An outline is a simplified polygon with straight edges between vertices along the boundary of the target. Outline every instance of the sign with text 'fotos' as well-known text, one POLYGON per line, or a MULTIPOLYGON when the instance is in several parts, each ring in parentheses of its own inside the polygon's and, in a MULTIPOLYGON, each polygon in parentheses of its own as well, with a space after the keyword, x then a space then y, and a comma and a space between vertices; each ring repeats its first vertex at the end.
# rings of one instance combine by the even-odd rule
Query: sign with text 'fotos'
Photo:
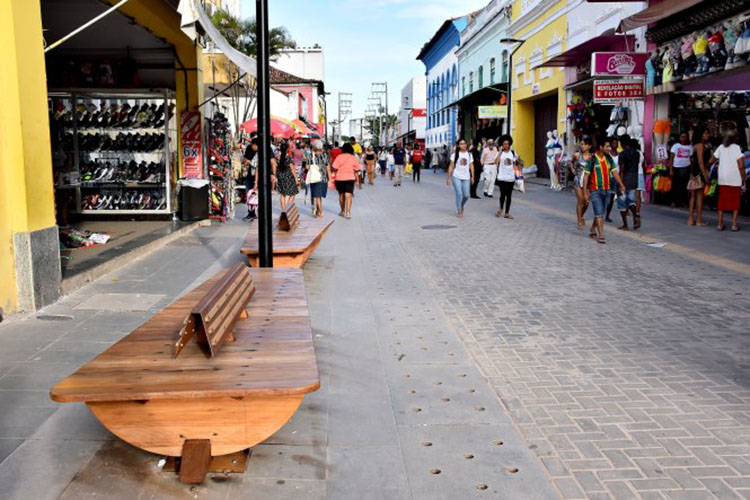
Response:
POLYGON ((624 101, 644 100, 644 84, 643 80, 636 80, 614 79, 612 80, 595 80, 593 86, 593 95, 595 103, 608 104, 617 104, 624 101))

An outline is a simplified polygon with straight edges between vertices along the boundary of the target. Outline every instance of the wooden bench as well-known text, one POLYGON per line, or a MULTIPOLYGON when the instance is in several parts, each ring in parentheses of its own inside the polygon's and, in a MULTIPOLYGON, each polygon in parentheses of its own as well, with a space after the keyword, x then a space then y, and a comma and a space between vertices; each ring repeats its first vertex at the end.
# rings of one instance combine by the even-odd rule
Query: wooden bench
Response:
MULTIPOLYGON (((274 267, 281 267, 302 268, 306 262, 332 224, 332 220, 313 218, 301 219, 295 204, 291 209, 281 215, 276 229, 273 234, 273 249, 274 267), (282 227, 289 227, 289 229, 282 229, 282 227)), ((249 266, 258 268, 259 254, 259 245, 257 227, 252 227, 248 233, 240 250, 246 257, 249 266)))
POLYGON ((278 226, 279 230, 288 232, 294 230, 298 226, 299 222, 299 211, 296 204, 292 204, 286 211, 282 212, 279 219, 278 226))
POLYGON ((52 399, 59 402, 85 402, 99 421, 115 435, 134 446, 153 453, 181 458, 180 481, 200 482, 212 467, 227 471, 225 455, 241 453, 271 436, 290 419, 307 393, 317 390, 320 385, 302 271, 293 269, 252 269, 239 263, 240 273, 236 266, 226 272, 222 271, 176 301, 71 375, 55 385, 50 392, 52 399), (246 274, 251 277, 254 294, 234 324, 223 322, 219 316, 236 310, 237 301, 231 298, 242 291, 228 287, 237 280, 246 280, 246 274), (193 327, 192 335, 187 333, 191 319, 197 321, 196 314, 207 322, 193 327), (218 338, 213 348, 204 344, 218 338), (226 302, 217 309, 210 309, 222 300, 226 302), (214 294, 214 301, 207 300, 207 294, 214 294), (217 327, 225 327, 219 338, 217 327))

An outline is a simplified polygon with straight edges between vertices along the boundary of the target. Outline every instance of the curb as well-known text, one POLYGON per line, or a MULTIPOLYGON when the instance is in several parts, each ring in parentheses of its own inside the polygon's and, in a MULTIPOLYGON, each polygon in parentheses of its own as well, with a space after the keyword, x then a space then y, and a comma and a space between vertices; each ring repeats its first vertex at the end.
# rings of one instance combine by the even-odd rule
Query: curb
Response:
POLYGON ((60 288, 60 297, 68 295, 82 287, 111 272, 121 267, 147 255, 161 248, 200 227, 202 221, 196 221, 169 234, 162 237, 143 246, 114 258, 107 262, 69 278, 62 280, 60 288))

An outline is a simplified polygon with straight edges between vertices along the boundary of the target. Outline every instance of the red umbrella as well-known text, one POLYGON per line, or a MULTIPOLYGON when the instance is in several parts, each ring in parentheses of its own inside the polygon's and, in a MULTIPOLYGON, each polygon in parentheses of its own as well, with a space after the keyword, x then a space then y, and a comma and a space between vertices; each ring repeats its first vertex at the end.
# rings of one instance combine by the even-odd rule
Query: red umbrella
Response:
MULTIPOLYGON (((271 135, 276 137, 291 138, 295 135, 295 131, 289 122, 287 122, 280 118, 272 117, 271 120, 271 135)), ((257 123, 257 119, 252 119, 242 124, 240 128, 247 133, 256 132, 258 127, 257 123)))

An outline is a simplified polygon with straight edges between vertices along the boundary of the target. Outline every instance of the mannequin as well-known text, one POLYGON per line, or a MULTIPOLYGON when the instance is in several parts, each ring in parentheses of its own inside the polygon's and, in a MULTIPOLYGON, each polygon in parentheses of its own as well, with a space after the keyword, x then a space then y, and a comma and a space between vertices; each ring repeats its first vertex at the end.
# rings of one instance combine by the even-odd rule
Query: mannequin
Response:
MULTIPOLYGON (((563 155, 563 147, 560 142, 557 130, 556 129, 552 131, 554 142, 554 165, 557 167, 559 166, 563 155)), ((563 185, 560 181, 560 176, 559 167, 557 174, 555 178, 557 185, 556 189, 559 191, 563 189, 563 185)))
POLYGON ((667 148, 667 142, 669 139, 671 131, 671 121, 669 117, 665 118, 661 118, 656 120, 653 131, 654 135, 654 143, 656 147, 656 160, 663 161, 667 159, 669 155, 667 148))
POLYGON ((693 46, 694 52, 698 62, 697 74, 700 75, 706 74, 710 68, 710 56, 707 37, 705 32, 700 32, 693 46))
POLYGON ((731 69, 736 67, 735 60, 736 62, 735 47, 739 37, 739 31, 736 27, 729 24, 724 24, 724 41, 725 49, 727 52, 727 60, 724 69, 731 69))
POLYGON ((711 62, 709 71, 712 72, 723 70, 728 58, 727 52, 725 48, 723 31, 720 29, 713 33, 708 40, 711 62))
POLYGON ((695 40, 691 34, 682 39, 681 51, 681 55, 684 64, 683 79, 689 79, 696 73, 697 67, 697 61, 695 56, 693 47, 695 40))
POLYGON ((554 157, 555 156, 554 149, 555 142, 552 131, 548 131, 547 134, 548 139, 545 146, 546 150, 546 159, 549 170, 550 180, 550 188, 556 190, 559 183, 557 177, 557 173, 555 168, 555 164, 554 157))

